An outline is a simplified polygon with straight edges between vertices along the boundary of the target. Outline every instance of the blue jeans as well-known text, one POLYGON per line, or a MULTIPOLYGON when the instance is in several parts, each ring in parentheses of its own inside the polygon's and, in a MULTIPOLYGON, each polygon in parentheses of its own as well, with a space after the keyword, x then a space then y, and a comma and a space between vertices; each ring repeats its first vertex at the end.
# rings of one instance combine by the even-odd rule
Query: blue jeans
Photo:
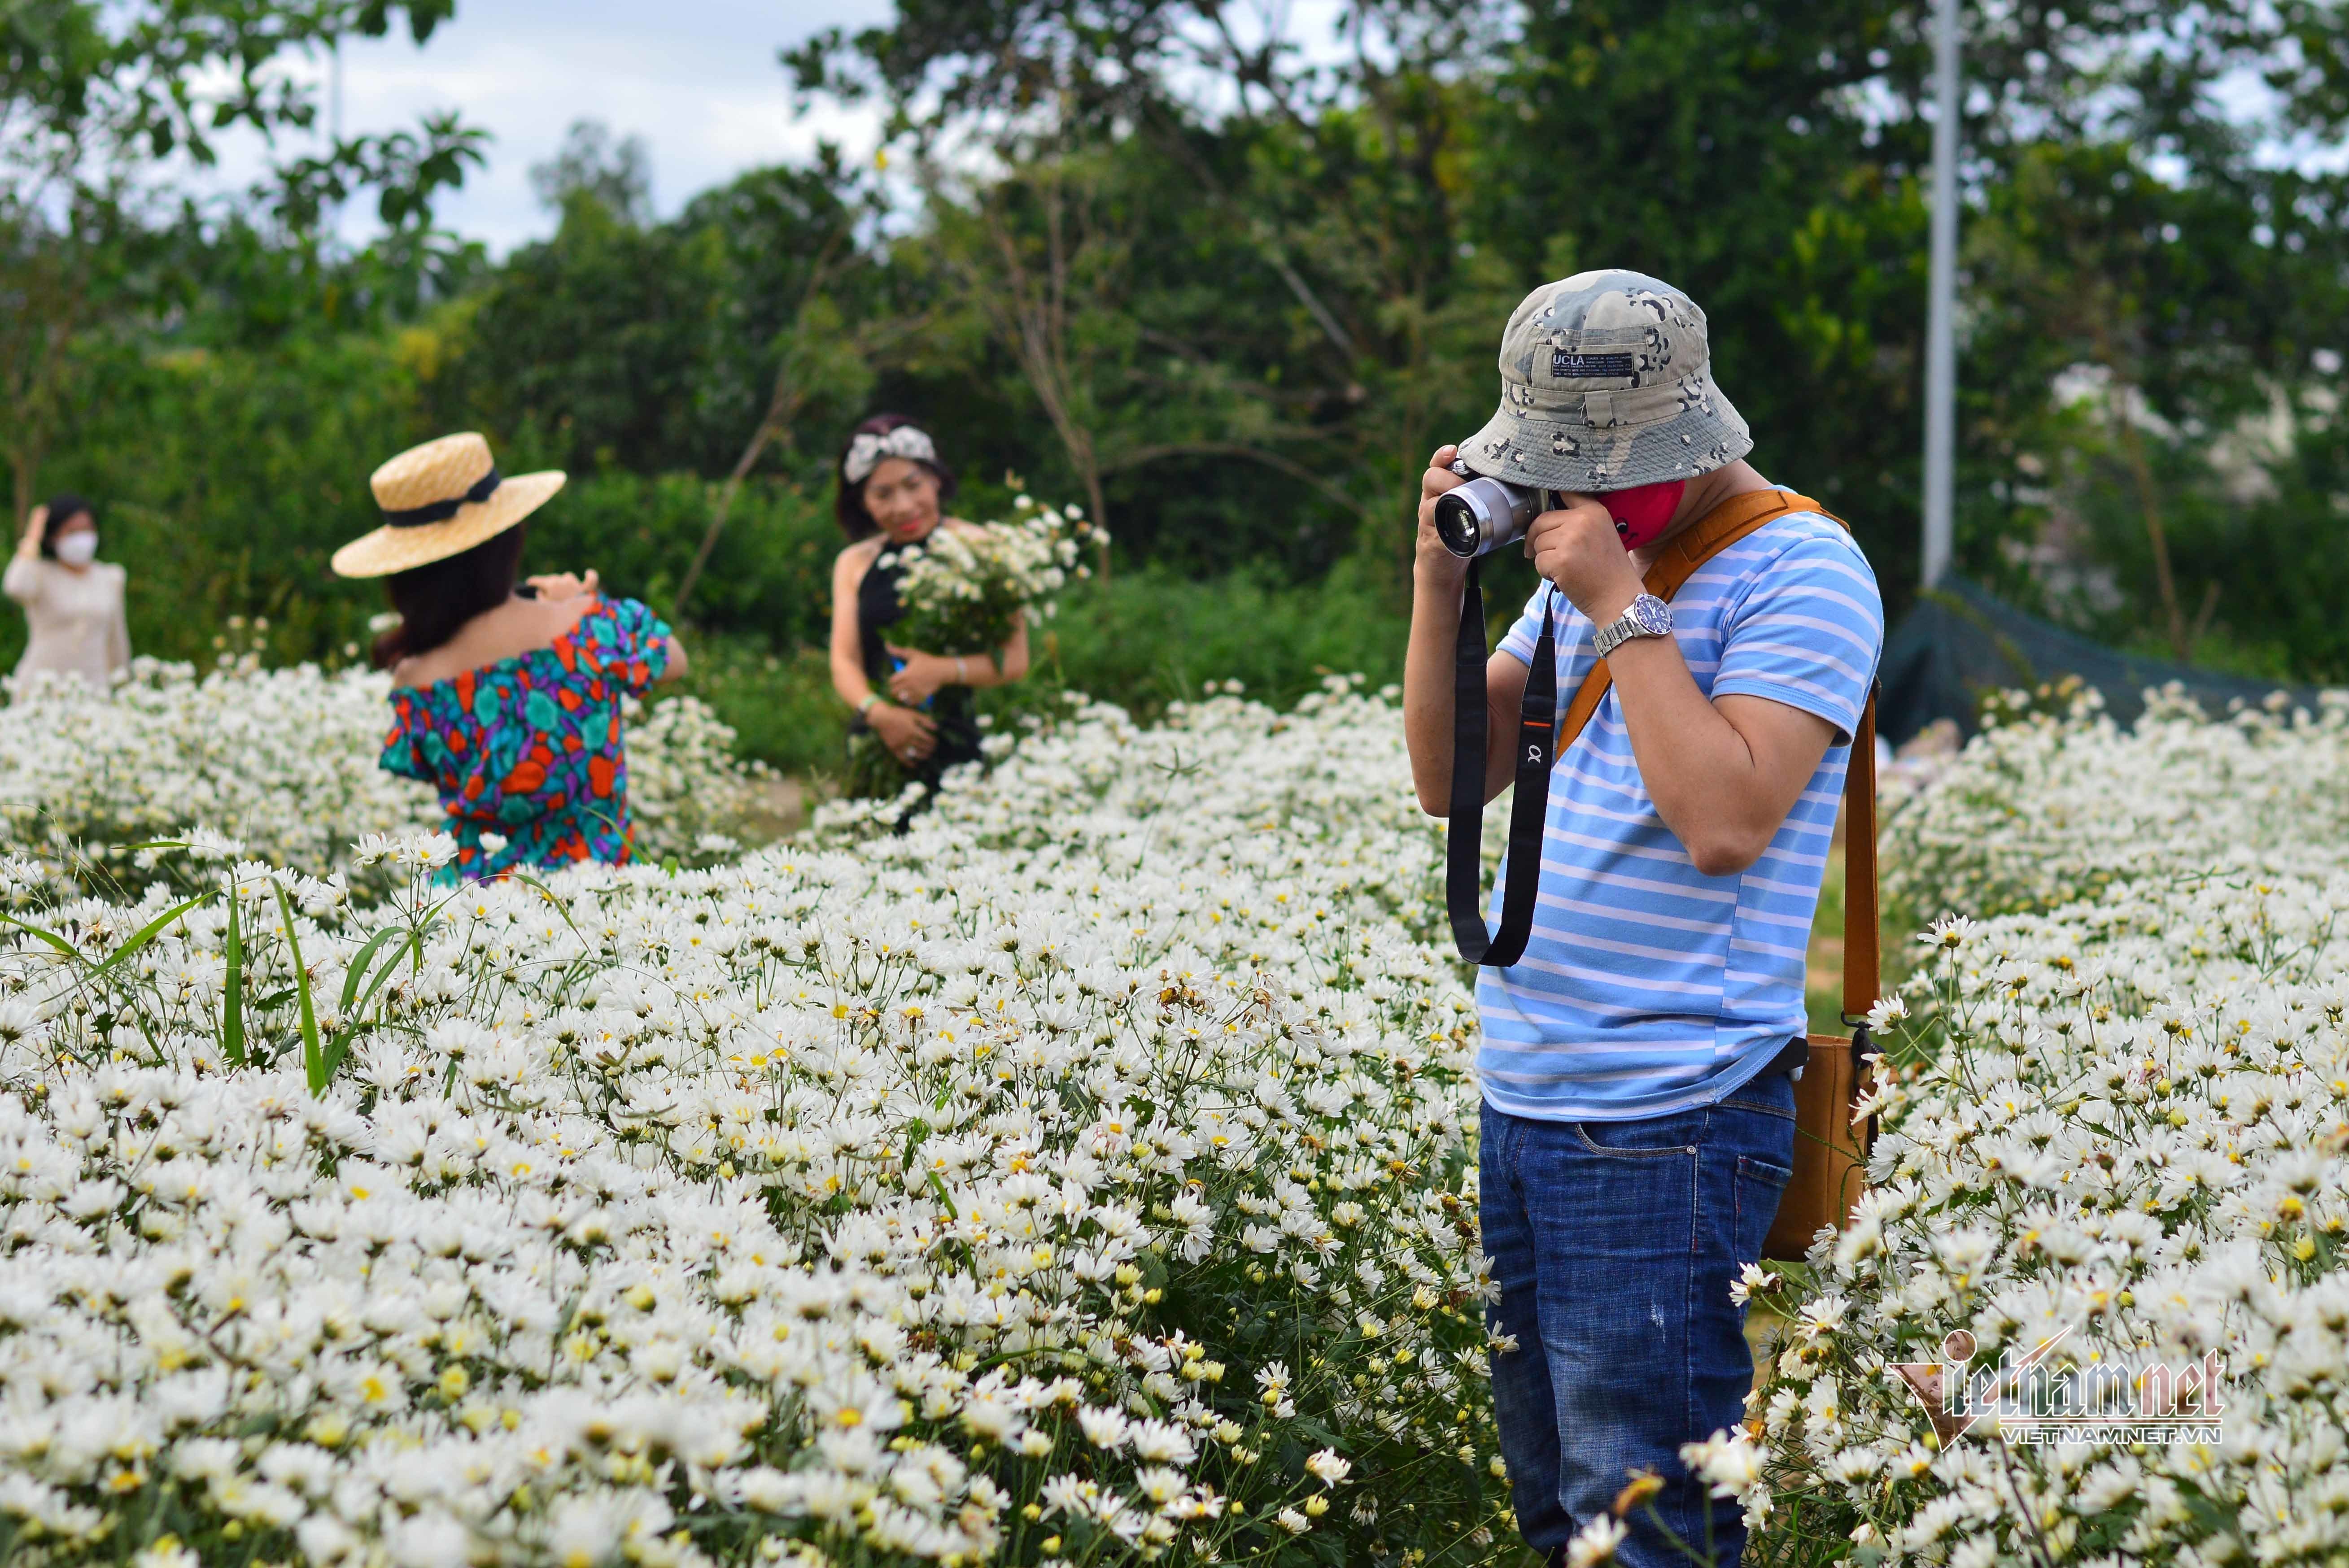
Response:
MULTIPOLYGON (((1521 1535, 1537 1551, 1554 1554, 1587 1522, 1608 1510, 1632 1470, 1653 1469, 1667 1483, 1652 1502, 1667 1526, 1700 1553, 1711 1547, 1722 1568, 1737 1563, 1746 1536, 1735 1504, 1711 1499, 1679 1460, 1680 1446, 1739 1426, 1754 1371, 1743 1316, 1728 1292, 1743 1264, 1757 1262, 1792 1167, 1795 1135, 1793 1083, 1784 1075, 1756 1079, 1713 1106, 1636 1121, 1535 1121, 1482 1106, 1480 1158, 1482 1239, 1501 1293, 1490 1321, 1518 1347, 1491 1355, 1496 1417, 1521 1535)), ((1633 1511, 1619 1559, 1630 1568, 1686 1568, 1687 1562, 1640 1509, 1633 1511)))

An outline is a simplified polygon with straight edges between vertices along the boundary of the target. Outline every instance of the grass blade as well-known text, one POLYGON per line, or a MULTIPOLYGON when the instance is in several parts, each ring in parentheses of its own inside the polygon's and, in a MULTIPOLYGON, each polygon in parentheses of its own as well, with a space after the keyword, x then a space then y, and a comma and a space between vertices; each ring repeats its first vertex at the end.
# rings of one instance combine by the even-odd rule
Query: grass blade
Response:
MULTIPOLYGON (((378 951, 387 942, 404 938, 409 934, 405 928, 395 926, 379 931, 364 944, 354 957, 347 973, 341 997, 340 1015, 349 1019, 368 966, 378 951)), ((396 967, 399 954, 395 953, 389 967, 396 967)))
POLYGON ((314 1097, 323 1097, 332 1068, 324 1053, 316 1019, 314 997, 298 944, 294 912, 282 884, 274 881, 271 884, 284 921, 291 957, 299 1010, 299 1025, 304 1045, 304 1059, 308 1085, 314 1097))
MULTIPOLYGON (((416 973, 420 975, 420 936, 411 934, 400 933, 407 937, 407 945, 394 951, 390 959, 380 967, 358 1001, 358 1010, 362 1012, 373 1004, 376 997, 397 974, 401 958, 411 951, 416 954, 416 973)), ((352 1016, 350 1010, 346 1008, 345 1017, 352 1016)))
POLYGON ((243 948, 236 889, 233 879, 227 892, 227 923, 224 942, 225 973, 222 1031, 222 1042, 225 1057, 233 1066, 243 1067, 246 1063, 243 1005, 243 948))
POLYGON ((144 948, 169 925, 194 908, 210 900, 208 893, 186 901, 155 918, 93 969, 92 977, 103 975, 144 948))
POLYGON ((506 873, 513 880, 535 890, 554 908, 568 928, 584 942, 585 938, 573 921, 561 899, 542 881, 518 870, 506 873))
POLYGON ((68 960, 78 959, 79 955, 70 943, 52 932, 31 924, 14 916, 0 912, 0 920, 38 937, 68 960))

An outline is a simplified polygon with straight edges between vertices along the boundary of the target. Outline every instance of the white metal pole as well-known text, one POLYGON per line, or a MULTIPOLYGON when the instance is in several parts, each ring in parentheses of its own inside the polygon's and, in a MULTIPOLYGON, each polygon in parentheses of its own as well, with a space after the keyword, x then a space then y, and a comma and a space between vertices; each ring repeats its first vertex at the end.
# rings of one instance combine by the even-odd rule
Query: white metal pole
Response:
POLYGON ((1956 171, 1961 94, 1959 35, 1960 0, 1937 0, 1935 49, 1937 119, 1934 127, 1927 360, 1925 468, 1923 506, 1923 583, 1931 587, 1947 570, 1952 554, 1952 516, 1955 358, 1953 316, 1959 206, 1956 171))

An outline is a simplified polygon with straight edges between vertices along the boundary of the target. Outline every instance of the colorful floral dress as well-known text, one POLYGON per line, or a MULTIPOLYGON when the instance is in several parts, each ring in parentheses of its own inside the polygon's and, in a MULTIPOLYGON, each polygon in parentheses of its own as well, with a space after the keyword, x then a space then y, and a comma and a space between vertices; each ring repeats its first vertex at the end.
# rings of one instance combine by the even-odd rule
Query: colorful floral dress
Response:
POLYGON ((460 850, 443 880, 484 880, 516 866, 554 867, 586 859, 619 865, 629 858, 632 824, 627 804, 621 707, 625 696, 641 695, 666 667, 670 628, 640 602, 601 599, 554 645, 424 687, 394 689, 395 722, 379 761, 387 770, 434 784, 460 850), (492 849, 483 835, 502 836, 503 845, 492 849))

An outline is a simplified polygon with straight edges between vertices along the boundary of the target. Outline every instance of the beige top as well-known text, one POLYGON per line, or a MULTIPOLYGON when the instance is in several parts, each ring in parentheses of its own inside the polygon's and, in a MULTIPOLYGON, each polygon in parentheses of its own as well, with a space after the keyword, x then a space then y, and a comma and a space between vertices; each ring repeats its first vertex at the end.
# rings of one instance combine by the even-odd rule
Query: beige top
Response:
POLYGON ((25 607, 29 631, 28 645, 16 669, 19 676, 41 670, 76 674, 104 689, 112 674, 125 667, 130 657, 124 603, 127 572, 121 565, 99 562, 78 573, 47 558, 17 556, 9 561, 0 588, 25 607))

